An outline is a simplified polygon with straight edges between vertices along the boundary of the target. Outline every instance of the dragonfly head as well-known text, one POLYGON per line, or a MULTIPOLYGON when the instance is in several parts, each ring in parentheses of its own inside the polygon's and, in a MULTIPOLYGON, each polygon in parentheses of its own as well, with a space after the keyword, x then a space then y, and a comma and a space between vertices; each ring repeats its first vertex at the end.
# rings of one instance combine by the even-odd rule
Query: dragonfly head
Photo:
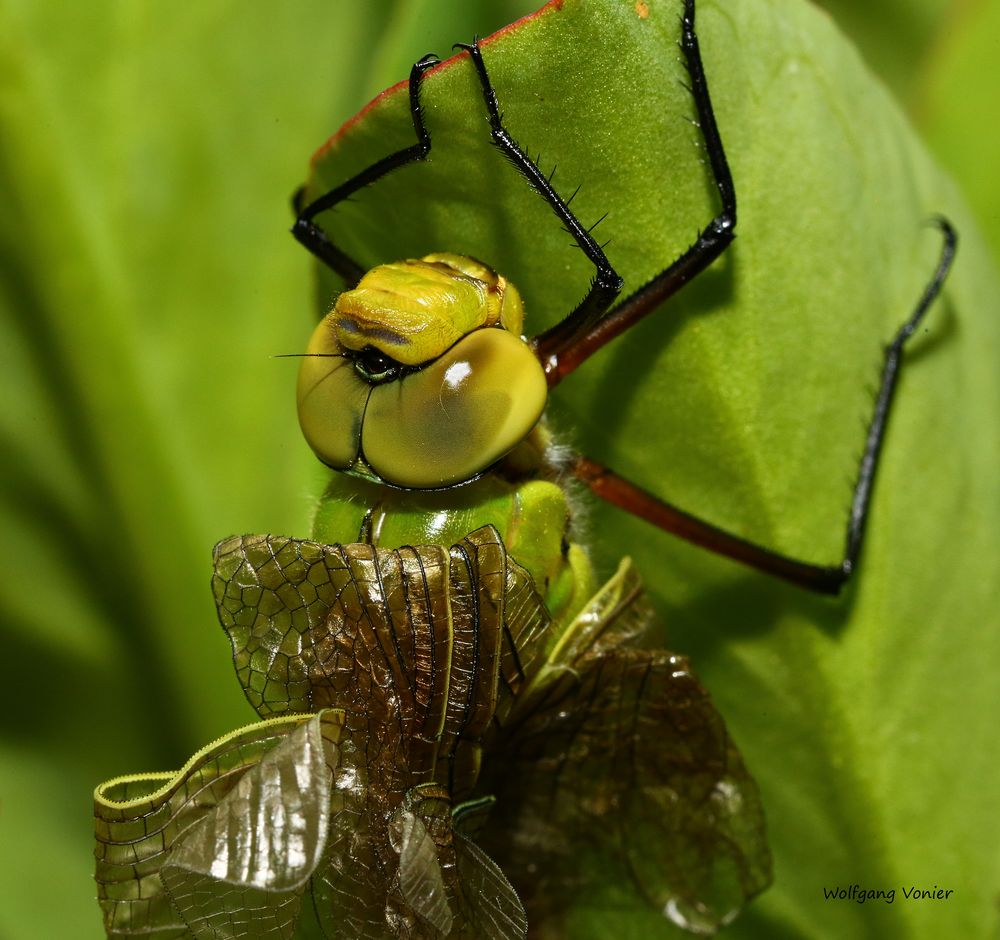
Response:
POLYGON ((544 371, 522 335, 523 305, 515 287, 479 261, 454 254, 432 254, 419 259, 378 266, 367 273, 354 289, 342 293, 313 334, 301 366, 298 384, 298 415, 304 435, 319 459, 333 468, 404 488, 427 489, 454 486, 475 478, 527 437, 543 412, 548 391, 544 371))

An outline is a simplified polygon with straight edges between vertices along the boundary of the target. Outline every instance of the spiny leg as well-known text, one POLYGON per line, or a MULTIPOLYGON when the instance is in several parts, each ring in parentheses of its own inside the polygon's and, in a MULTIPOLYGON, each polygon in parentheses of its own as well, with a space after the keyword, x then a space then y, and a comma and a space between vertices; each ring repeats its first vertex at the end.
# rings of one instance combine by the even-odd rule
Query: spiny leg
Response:
POLYGON ((296 239, 318 258, 343 278, 349 287, 355 286, 366 270, 332 242, 329 235, 314 222, 316 216, 348 198, 356 192, 402 166, 425 159, 431 148, 431 139, 424 125, 420 99, 420 91, 424 73, 440 60, 435 54, 427 54, 412 66, 409 82, 410 111, 417 143, 386 156, 303 208, 301 204, 304 190, 300 188, 293 197, 293 205, 297 218, 291 230, 296 239))
POLYGON ((539 344, 545 353, 550 386, 556 384, 602 347, 649 314, 719 257, 734 239, 737 214, 735 189, 712 105, 695 29, 695 0, 685 0, 680 43, 690 77, 690 88, 695 105, 701 132, 716 188, 721 200, 722 209, 700 233, 695 243, 670 265, 583 332, 569 327, 575 313, 539 338, 539 344))
POLYGON ((856 568, 869 511, 875 476, 906 342, 916 329, 931 303, 939 293, 952 263, 957 243, 956 232, 947 220, 940 217, 934 220, 943 233, 944 243, 938 264, 913 312, 886 349, 880 384, 854 491, 847 527, 844 557, 837 566, 821 566, 784 556, 710 524, 662 500, 586 457, 577 459, 574 471, 598 496, 686 540, 807 589, 822 593, 838 594, 856 568))
POLYGON ((601 247, 577 218, 538 167, 520 148, 503 125, 495 94, 477 40, 472 44, 457 44, 453 47, 468 52, 476 69, 486 105, 493 143, 547 203, 595 268, 595 275, 585 297, 559 324, 534 339, 535 350, 549 378, 549 385, 555 384, 554 373, 550 368, 550 358, 553 369, 557 361, 555 354, 565 345, 573 342, 593 328, 620 292, 623 281, 608 260, 601 247))

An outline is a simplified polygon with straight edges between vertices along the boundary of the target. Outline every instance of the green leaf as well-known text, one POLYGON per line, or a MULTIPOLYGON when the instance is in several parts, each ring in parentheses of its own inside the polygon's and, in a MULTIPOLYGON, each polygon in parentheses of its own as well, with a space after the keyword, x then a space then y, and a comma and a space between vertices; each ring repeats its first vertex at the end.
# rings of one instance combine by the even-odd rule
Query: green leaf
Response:
MULTIPOLYGON (((989 720, 1000 644, 995 566, 1000 503, 997 475, 997 279, 964 204, 921 148, 894 105, 829 22, 803 3, 701 3, 699 25, 707 73, 739 194, 739 239, 724 259, 670 304, 589 362, 556 391, 555 424, 577 448, 707 519, 782 551, 826 563, 839 561, 850 496, 884 344, 912 310, 936 263, 941 237, 923 222, 935 212, 952 217, 963 236, 957 270, 908 351, 857 582, 836 602, 814 598, 682 545, 607 507, 590 509, 590 539, 604 566, 630 552, 655 593, 674 648, 690 654, 762 786, 776 858, 776 884, 732 930, 734 936, 986 934, 996 926, 997 764, 989 720), (894 905, 825 901, 824 888, 854 885, 897 892, 894 905), (948 902, 906 902, 900 889, 913 885, 955 889, 948 902)), ((678 4, 637 4, 565 0, 483 47, 508 128, 568 195, 581 185, 572 207, 587 225, 611 210, 598 231, 632 290, 684 249, 716 211, 676 53, 678 4)), ((491 147, 472 69, 463 57, 427 75, 424 100, 433 149, 427 161, 385 178, 323 222, 365 265, 444 249, 482 257, 521 287, 532 334, 554 323, 581 297, 592 272, 542 203, 491 147)), ((317 154, 311 196, 414 139, 404 93, 384 96, 317 154)), ((583 911, 576 936, 602 936, 599 919, 583 911)), ((633 935, 650 936, 650 920, 637 913, 633 935)))

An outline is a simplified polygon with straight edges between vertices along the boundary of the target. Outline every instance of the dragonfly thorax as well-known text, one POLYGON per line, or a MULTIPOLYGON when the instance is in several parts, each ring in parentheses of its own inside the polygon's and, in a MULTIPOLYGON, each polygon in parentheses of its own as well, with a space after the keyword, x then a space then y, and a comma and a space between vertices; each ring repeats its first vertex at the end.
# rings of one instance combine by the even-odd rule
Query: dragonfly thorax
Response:
POLYGON ((312 336, 300 372, 298 387, 299 421, 306 438, 319 459, 335 469, 405 488, 429 489, 453 486, 472 480, 506 454, 529 434, 544 410, 548 386, 538 359, 522 336, 523 306, 516 288, 481 262, 459 255, 435 254, 377 267, 368 272, 354 289, 342 293, 312 336))

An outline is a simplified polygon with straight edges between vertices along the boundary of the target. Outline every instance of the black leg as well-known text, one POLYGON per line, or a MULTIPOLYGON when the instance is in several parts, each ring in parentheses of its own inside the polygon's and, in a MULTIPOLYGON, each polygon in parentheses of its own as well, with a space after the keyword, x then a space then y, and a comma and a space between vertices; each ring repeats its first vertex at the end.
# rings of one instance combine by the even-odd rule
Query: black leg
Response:
POLYGON ((534 339, 536 352, 552 384, 559 353, 565 347, 572 344, 592 329, 619 294, 623 282, 598 244, 551 185, 550 181, 520 148, 503 126, 495 94, 477 42, 470 44, 458 44, 454 47, 466 50, 470 55, 477 72, 486 105, 493 143, 548 204, 595 268, 595 276, 585 297, 560 323, 534 339))
POLYGON ((939 217, 936 221, 944 236, 944 244, 938 265, 913 312, 886 350, 880 385, 854 492, 847 528, 844 557, 837 566, 819 566, 784 556, 711 525, 656 497, 588 458, 579 458, 573 470, 598 496, 688 541, 767 573, 820 593, 837 594, 856 568, 868 515, 875 476, 906 341, 913 333, 940 290, 953 261, 957 242, 956 232, 947 220, 939 217))
POLYGON ((356 285, 366 270, 333 243, 327 234, 314 221, 315 216, 346 199, 362 188, 376 181, 394 170, 413 162, 423 160, 431 150, 431 140, 423 122, 420 100, 420 90, 424 73, 439 61, 436 55, 430 54, 420 59, 411 69, 409 85, 410 110, 417 143, 385 157, 303 208, 301 188, 293 198, 293 206, 298 216, 291 230, 296 239, 317 257, 343 278, 349 287, 356 285))
POLYGON ((545 352, 550 385, 554 385, 607 343, 634 325, 711 264, 734 239, 737 214, 735 189, 715 117, 701 58, 695 26, 695 0, 686 0, 682 20, 681 46, 691 81, 690 86, 707 155, 722 206, 721 210, 700 233, 695 243, 674 262, 584 331, 560 332, 569 319, 541 336, 539 342, 545 352))

